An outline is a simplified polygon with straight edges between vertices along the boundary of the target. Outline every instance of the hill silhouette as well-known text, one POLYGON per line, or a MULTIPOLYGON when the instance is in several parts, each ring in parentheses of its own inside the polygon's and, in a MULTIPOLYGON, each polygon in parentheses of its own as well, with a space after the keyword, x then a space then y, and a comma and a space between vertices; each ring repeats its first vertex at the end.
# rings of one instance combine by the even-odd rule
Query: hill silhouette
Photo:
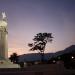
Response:
POLYGON ((75 45, 72 45, 68 47, 63 50, 59 51, 54 54, 54 57, 64 54, 69 53, 75 53, 75 45))
MULTIPOLYGON (((68 47, 63 50, 59 51, 55 53, 45 53, 44 60, 47 60, 53 57, 58 57, 56 56, 62 55, 68 53, 75 53, 75 45, 72 45, 68 47)), ((33 53, 29 54, 24 54, 19 56, 19 61, 34 61, 41 60, 41 57, 39 53, 33 53)))

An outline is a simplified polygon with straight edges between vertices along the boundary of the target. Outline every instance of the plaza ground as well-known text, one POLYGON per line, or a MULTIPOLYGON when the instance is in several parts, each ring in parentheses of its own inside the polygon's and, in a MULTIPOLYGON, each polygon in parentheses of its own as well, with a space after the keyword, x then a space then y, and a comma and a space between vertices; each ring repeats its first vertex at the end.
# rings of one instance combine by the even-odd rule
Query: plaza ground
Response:
POLYGON ((0 68, 0 75, 12 75, 10 74, 15 75, 75 75, 75 70, 73 69, 66 69, 63 64, 41 64, 39 65, 34 65, 23 68, 0 68))

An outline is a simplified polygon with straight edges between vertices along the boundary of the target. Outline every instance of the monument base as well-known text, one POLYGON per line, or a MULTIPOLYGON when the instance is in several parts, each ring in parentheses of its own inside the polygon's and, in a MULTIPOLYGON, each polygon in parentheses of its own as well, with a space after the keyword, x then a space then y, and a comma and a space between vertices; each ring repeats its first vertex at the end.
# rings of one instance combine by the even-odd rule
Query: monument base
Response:
POLYGON ((18 64, 14 64, 11 62, 9 61, 11 60, 5 59, 1 59, 0 62, 0 68, 20 68, 18 64))

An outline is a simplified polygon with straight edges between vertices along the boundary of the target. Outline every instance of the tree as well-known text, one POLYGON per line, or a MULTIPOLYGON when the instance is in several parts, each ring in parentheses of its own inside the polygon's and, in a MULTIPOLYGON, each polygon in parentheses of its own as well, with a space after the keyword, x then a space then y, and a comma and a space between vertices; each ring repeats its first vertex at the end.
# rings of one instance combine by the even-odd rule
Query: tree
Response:
POLYGON ((8 58, 12 61, 10 62, 17 63, 18 63, 18 57, 17 53, 14 53, 8 58))
POLYGON ((52 34, 53 33, 38 33, 38 35, 37 33, 35 37, 34 35, 34 40, 33 38, 34 43, 30 43, 27 45, 31 47, 30 51, 34 51, 37 50, 41 55, 41 61, 44 61, 44 53, 46 45, 48 42, 52 42, 52 37, 53 39, 52 34))

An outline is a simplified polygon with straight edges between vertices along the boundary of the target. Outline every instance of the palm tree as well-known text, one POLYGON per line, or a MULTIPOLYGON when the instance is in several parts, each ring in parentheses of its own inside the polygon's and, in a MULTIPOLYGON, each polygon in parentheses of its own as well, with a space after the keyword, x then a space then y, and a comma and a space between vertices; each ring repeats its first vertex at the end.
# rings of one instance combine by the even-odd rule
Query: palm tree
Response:
POLYGON ((27 45, 31 47, 30 51, 32 51, 37 50, 41 55, 41 61, 44 61, 44 53, 46 45, 48 42, 52 42, 52 37, 53 39, 52 34, 53 33, 38 33, 38 35, 37 33, 35 37, 34 35, 34 40, 33 38, 34 43, 30 43, 27 45))

